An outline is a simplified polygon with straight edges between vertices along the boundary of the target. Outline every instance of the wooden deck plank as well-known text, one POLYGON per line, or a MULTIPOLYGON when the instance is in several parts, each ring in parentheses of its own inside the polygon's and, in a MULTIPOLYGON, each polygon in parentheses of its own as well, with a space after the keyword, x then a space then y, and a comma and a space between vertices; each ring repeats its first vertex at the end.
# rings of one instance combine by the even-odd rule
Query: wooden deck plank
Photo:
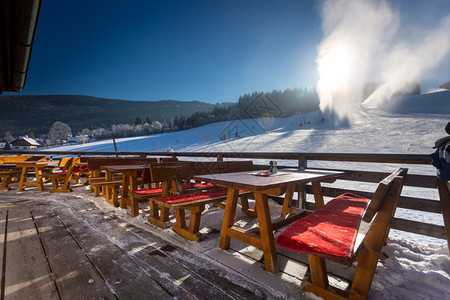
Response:
POLYGON ((286 276, 281 271, 271 276, 267 276, 263 263, 256 261, 251 258, 229 249, 229 250, 224 251, 218 248, 214 248, 206 252, 205 254, 219 263, 232 269, 242 275, 241 276, 250 278, 267 289, 272 289, 272 297, 267 297, 268 299, 282 297, 281 295, 277 295, 278 291, 282 291, 283 295, 289 299, 303 299, 303 294, 299 288, 300 280, 291 276, 286 276))
POLYGON ((7 205, 0 203, 0 299, 4 299, 4 279, 3 274, 5 270, 4 267, 6 267, 4 264, 4 255, 6 243, 5 242, 5 234, 7 218, 7 205))
MULTIPOLYGON (((107 218, 103 219, 95 218, 96 213, 102 213, 101 211, 97 212, 95 207, 90 207, 88 211, 83 204, 77 204, 77 212, 87 211, 82 217, 86 219, 107 235, 120 237, 118 244, 125 252, 129 254, 132 258, 140 267, 144 269, 167 290, 177 298, 186 298, 188 295, 195 299, 258 299, 259 297, 253 294, 252 290, 246 290, 236 284, 231 283, 225 276, 229 274, 209 274, 209 269, 216 269, 212 266, 209 268, 205 268, 205 262, 200 263, 204 266, 200 268, 194 263, 199 261, 198 257, 191 256, 188 252, 167 242, 167 241, 152 234, 148 234, 140 229, 131 225, 125 227, 120 225, 125 221, 118 218, 107 218)), ((191 242, 184 240, 184 242, 191 242)))
POLYGON ((15 205, 8 208, 7 238, 5 286, 5 299, 59 299, 59 295, 47 264, 47 261, 29 210, 28 206, 22 205, 15 205))
POLYGON ((73 238, 54 213, 50 212, 47 205, 35 205, 30 208, 39 231, 41 240, 47 255, 48 260, 59 291, 62 299, 92 299, 96 298, 107 299, 116 299, 116 297, 110 290, 103 279, 96 270, 73 238))
MULTIPOLYGON (((241 275, 228 266, 224 268, 218 268, 216 263, 210 263, 207 258, 208 256, 203 253, 192 253, 180 247, 175 247, 165 250, 168 243, 164 242, 163 250, 165 255, 171 260, 176 261, 179 267, 181 267, 192 274, 191 276, 197 276, 210 284, 211 290, 216 292, 214 298, 227 299, 223 296, 218 292, 222 292, 233 299, 269 299, 273 298, 272 291, 269 293, 265 286, 263 288, 258 282, 241 275)), ((132 226, 129 230, 145 239, 154 238, 148 232, 132 226)), ((194 296, 206 299, 211 299, 211 297, 203 297, 210 294, 204 294, 203 291, 196 291, 194 296)), ((183 238, 183 243, 194 243, 183 238)), ((216 243, 214 248, 219 250, 216 243)), ((192 290, 193 286, 188 288, 192 290)))
POLYGON ((58 207, 54 210, 60 217, 65 226, 71 233, 82 248, 101 275, 106 281, 115 293, 119 299, 140 299, 144 298, 151 299, 173 299, 172 295, 165 290, 146 272, 138 265, 122 250, 113 243, 99 230, 85 220, 81 220, 75 216, 73 211, 63 207, 58 207))

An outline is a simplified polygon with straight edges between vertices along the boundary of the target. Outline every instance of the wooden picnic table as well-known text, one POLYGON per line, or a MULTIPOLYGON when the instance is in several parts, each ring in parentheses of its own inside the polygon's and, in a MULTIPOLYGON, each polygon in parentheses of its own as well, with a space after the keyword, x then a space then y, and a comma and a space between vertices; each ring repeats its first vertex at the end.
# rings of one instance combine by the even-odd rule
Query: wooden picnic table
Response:
POLYGON ((334 182, 343 172, 306 169, 301 171, 294 169, 282 169, 276 174, 268 176, 258 176, 258 171, 215 174, 194 176, 195 179, 213 183, 228 188, 228 191, 223 222, 220 236, 219 247, 224 250, 228 249, 232 237, 263 250, 266 270, 272 273, 278 272, 278 265, 274 241, 273 231, 307 215, 308 211, 292 208, 290 208, 294 191, 295 185, 311 182, 315 197, 316 209, 323 207, 324 203, 320 182, 334 182), (259 236, 254 228, 247 230, 234 226, 234 222, 239 192, 241 190, 246 190, 254 193, 257 216, 259 224, 259 236), (268 203, 268 195, 281 195, 285 194, 281 215, 277 220, 272 221, 268 203))
POLYGON ((16 167, 22 168, 19 184, 19 191, 23 191, 26 186, 37 186, 39 192, 44 190, 42 174, 42 169, 52 164, 57 164, 60 162, 57 160, 49 160, 47 161, 27 161, 9 162, 14 165, 15 163, 16 167), (28 181, 28 174, 30 170, 34 170, 35 174, 36 181, 28 181))
MULTIPOLYGON (((142 171, 146 167, 149 165, 110 165, 108 166, 101 166, 100 168, 105 171, 105 177, 106 181, 114 181, 114 174, 118 173, 122 173, 122 186, 120 204, 120 208, 126 208, 129 204, 128 197, 130 189, 132 191, 137 190, 138 182, 137 184, 138 173, 142 171)), ((107 201, 111 197, 109 189, 106 188, 106 195, 107 201)))

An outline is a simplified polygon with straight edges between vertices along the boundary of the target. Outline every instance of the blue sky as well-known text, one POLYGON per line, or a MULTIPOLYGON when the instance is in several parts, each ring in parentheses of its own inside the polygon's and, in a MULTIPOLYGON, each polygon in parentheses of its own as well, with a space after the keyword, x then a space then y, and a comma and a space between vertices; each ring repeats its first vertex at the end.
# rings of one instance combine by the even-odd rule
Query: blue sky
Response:
MULTIPOLYGON (((175 1, 171 0, 151 1, 134 0, 130 1, 83 1, 44 0, 42 4, 27 80, 23 95, 67 94, 85 95, 126 100, 196 100, 213 103, 237 101, 240 95, 257 91, 303 87, 314 88, 319 78, 315 63, 317 48, 323 37, 321 26, 321 1, 284 0, 280 1, 253 0, 201 1, 175 1)), ((427 24, 450 12, 450 0, 412 1, 394 1, 392 5, 404 11, 403 17, 405 22, 422 21, 427 24)), ((435 80, 437 84, 450 80, 450 74, 441 70, 435 80)))

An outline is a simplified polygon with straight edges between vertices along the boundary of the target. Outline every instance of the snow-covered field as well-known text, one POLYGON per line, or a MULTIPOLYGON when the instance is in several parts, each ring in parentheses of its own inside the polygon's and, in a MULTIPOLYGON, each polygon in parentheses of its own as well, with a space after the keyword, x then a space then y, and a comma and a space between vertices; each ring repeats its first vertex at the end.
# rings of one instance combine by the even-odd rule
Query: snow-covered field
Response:
MULTIPOLYGON (((360 107, 347 122, 334 122, 318 112, 303 115, 299 114, 283 119, 235 120, 211 124, 202 127, 184 131, 147 136, 120 139, 116 140, 118 151, 154 152, 165 151, 171 146, 176 152, 224 152, 229 151, 252 152, 309 152, 332 153, 383 153, 428 154, 432 153, 435 140, 447 135, 444 129, 450 118, 450 90, 439 90, 420 95, 399 98, 381 108, 360 107), (220 140, 225 133, 227 140, 220 140)), ((372 287, 371 298, 383 299, 450 299, 450 261, 447 245, 444 240, 433 239, 415 235, 408 235, 403 232, 391 231, 388 245, 383 249, 386 257, 378 266, 372 287)), ((47 149, 51 151, 114 151, 112 139, 80 145, 66 146, 47 149)), ((421 214, 399 209, 396 216, 442 225, 442 216, 438 214, 421 214)), ((431 166, 412 166, 409 172, 419 174, 435 174, 435 169, 431 166)), ((410 190, 405 193, 426 194, 428 198, 437 199, 437 191, 410 190)), ((309 164, 313 167, 335 167, 327 162, 309 164)), ((398 166, 381 166, 389 172, 398 166)), ((202 227, 207 225, 206 220, 202 220, 202 227)), ((256 163, 268 163, 263 160, 256 163)), ((374 166, 367 164, 368 169, 374 166)), ((380 171, 380 166, 375 167, 380 171)))
MULTIPOLYGON (((118 151, 165 151, 170 146, 176 151, 204 151, 279 152, 325 152, 334 153, 338 152, 353 153, 411 153, 426 154, 431 153, 435 140, 445 135, 444 128, 450 118, 450 90, 443 90, 430 93, 402 98, 395 102, 386 105, 385 109, 373 108, 363 108, 354 113, 350 121, 337 124, 326 118, 321 122, 323 115, 319 112, 308 113, 304 115, 298 114, 288 118, 263 118, 256 120, 231 120, 227 122, 218 122, 201 127, 183 131, 139 137, 125 138, 116 140, 118 151), (224 141, 220 139, 224 133, 228 138, 224 141), (236 137, 236 131, 240 137, 236 137)), ((114 151, 112 140, 104 140, 96 142, 53 148, 48 150, 75 151, 114 151)))

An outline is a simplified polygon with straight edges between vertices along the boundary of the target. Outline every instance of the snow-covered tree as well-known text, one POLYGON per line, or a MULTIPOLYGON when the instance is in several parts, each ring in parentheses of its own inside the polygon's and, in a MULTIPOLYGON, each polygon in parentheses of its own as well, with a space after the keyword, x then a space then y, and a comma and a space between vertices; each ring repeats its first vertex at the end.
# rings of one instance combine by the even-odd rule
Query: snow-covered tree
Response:
POLYGON ((70 127, 68 124, 61 122, 55 122, 50 129, 48 136, 51 141, 55 144, 59 143, 60 144, 69 137, 72 136, 72 132, 70 127))

